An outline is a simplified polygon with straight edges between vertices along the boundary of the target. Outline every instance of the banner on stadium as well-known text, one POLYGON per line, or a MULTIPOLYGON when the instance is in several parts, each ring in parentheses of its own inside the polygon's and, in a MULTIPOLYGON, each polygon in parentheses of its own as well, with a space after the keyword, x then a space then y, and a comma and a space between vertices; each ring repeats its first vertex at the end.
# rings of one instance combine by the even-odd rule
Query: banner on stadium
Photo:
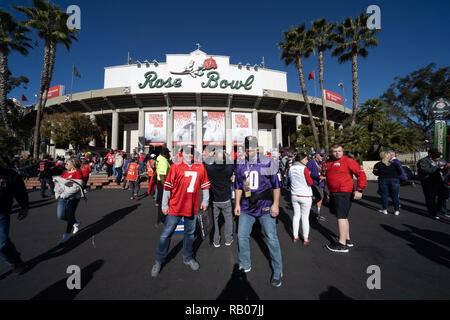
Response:
POLYGON ((339 95, 335 93, 328 90, 324 90, 326 100, 331 101, 335 103, 343 105, 342 104, 342 96, 339 95))
MULTIPOLYGON (((47 100, 53 98, 60 96, 63 96, 65 93, 65 86, 63 85, 58 85, 48 89, 47 100)), ((43 96, 42 95, 42 100, 44 100, 45 94, 45 92, 43 96)))
POLYGON ((232 137, 233 145, 243 145, 245 137, 252 135, 252 113, 232 112, 232 137))
POLYGON ((145 112, 145 145, 160 146, 166 143, 166 126, 167 112, 145 112))
POLYGON ((173 143, 175 145, 182 145, 191 144, 196 145, 196 111, 174 111, 173 114, 173 132, 174 130, 173 143))
POLYGON ((225 145, 225 113, 221 112, 203 111, 203 145, 225 145))

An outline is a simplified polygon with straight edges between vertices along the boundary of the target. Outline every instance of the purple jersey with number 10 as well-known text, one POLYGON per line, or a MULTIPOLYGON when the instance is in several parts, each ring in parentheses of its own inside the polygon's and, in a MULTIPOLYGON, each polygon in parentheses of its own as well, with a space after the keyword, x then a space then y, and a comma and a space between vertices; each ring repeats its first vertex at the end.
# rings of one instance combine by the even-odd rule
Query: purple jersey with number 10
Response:
POLYGON ((265 214, 270 214, 270 208, 273 202, 270 200, 259 200, 255 208, 249 209, 250 205, 248 200, 245 199, 245 183, 247 175, 249 176, 250 190, 253 193, 259 194, 269 189, 277 189, 281 188, 281 178, 278 172, 278 165, 268 157, 259 155, 257 161, 249 162, 247 158, 245 161, 238 162, 235 171, 235 180, 234 185, 235 189, 240 189, 243 191, 241 199, 241 212, 257 217, 261 216, 265 214))

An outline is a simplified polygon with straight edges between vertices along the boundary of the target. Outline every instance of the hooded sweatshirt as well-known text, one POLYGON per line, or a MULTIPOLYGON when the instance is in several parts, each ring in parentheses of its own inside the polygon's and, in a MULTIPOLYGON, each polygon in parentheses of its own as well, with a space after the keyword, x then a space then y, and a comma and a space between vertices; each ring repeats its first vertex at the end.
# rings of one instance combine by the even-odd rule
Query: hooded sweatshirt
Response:
POLYGON ((205 164, 209 180, 211 184, 212 197, 212 201, 217 202, 225 202, 231 199, 231 177, 234 171, 234 166, 231 164, 214 164, 209 165, 205 164))

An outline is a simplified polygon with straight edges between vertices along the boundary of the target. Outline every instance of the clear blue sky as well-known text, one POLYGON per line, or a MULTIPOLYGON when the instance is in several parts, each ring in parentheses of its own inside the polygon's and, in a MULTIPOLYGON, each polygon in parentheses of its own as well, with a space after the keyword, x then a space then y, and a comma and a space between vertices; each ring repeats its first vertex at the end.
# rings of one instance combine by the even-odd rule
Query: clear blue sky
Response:
MULTIPOLYGON (((450 48, 448 18, 450 11, 450 0, 404 1, 327 0, 323 1, 232 1, 175 1, 113 0, 108 1, 92 0, 54 0, 64 10, 73 3, 81 8, 81 31, 69 52, 62 46, 58 46, 52 85, 62 84, 66 86, 66 93, 70 93, 71 69, 74 63, 83 78, 76 78, 73 90, 77 92, 103 88, 104 67, 125 64, 128 50, 133 60, 151 60, 165 61, 165 54, 188 53, 196 49, 196 42, 201 43, 201 49, 208 54, 229 56, 232 64, 241 63, 259 64, 264 55, 266 67, 287 72, 289 92, 300 92, 298 74, 294 66, 286 67, 280 59, 280 52, 276 44, 283 40, 282 32, 305 21, 310 26, 312 21, 324 17, 329 21, 341 21, 347 17, 354 17, 366 10, 369 5, 376 4, 381 8, 381 25, 383 29, 379 34, 379 47, 370 49, 368 59, 359 59, 360 102, 380 96, 393 82, 395 76, 402 76, 436 61, 438 67, 449 66, 450 48)), ((10 54, 9 66, 14 76, 25 76, 31 79, 27 89, 19 88, 11 92, 10 97, 20 98, 23 93, 32 104, 37 100, 34 96, 38 92, 43 60, 43 42, 33 35, 33 39, 39 40, 39 46, 24 57, 17 53, 10 54)), ((342 90, 336 85, 341 81, 345 82, 346 107, 351 107, 351 62, 341 64, 328 52, 325 57, 325 88, 340 94, 342 90)), ((32 6, 32 0, 10 1, 1 1, 0 8, 9 10, 19 19, 24 19, 23 15, 10 8, 9 4, 32 6)), ((317 55, 304 61, 305 77, 311 70, 317 70, 317 55)), ((314 95, 313 81, 308 81, 308 95, 314 95)))

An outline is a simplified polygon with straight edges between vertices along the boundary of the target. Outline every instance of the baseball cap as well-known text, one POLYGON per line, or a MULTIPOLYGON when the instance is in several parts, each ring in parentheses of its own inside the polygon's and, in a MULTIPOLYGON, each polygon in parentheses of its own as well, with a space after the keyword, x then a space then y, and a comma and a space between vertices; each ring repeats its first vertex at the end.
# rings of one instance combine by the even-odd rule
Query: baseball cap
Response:
POLYGON ((322 151, 315 151, 313 155, 317 155, 317 154, 323 157, 324 156, 324 152, 322 151))
POLYGON ((182 152, 186 153, 187 154, 194 154, 194 146, 191 144, 187 145, 186 145, 182 147, 182 152))
POLYGON ((245 141, 244 143, 246 151, 248 149, 250 148, 248 147, 257 148, 258 146, 258 141, 256 137, 254 136, 247 136, 246 138, 245 136, 245 141))
POLYGON ((155 158, 157 156, 155 154, 151 154, 150 156, 151 158, 155 158))
POLYGON ((429 156, 430 155, 441 156, 442 154, 438 149, 434 148, 430 148, 428 151, 429 156))

